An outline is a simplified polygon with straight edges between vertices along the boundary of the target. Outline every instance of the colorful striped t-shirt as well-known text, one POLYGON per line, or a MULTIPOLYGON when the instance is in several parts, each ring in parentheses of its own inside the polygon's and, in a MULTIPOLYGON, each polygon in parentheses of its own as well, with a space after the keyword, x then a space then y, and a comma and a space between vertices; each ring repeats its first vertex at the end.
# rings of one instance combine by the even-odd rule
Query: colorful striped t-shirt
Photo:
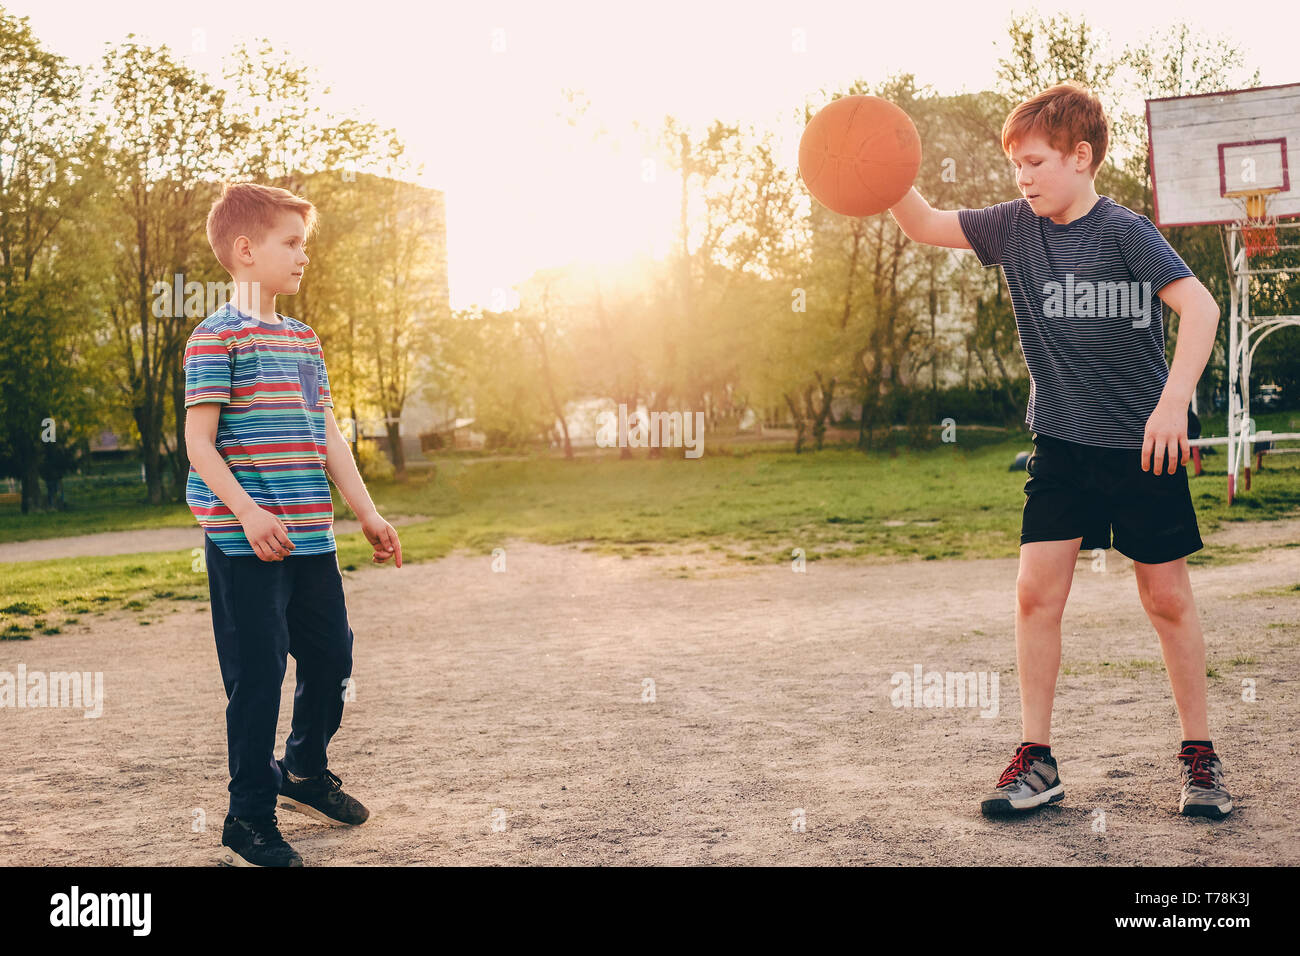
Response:
MULTIPOLYGON (((297 555, 329 553, 336 549, 332 528, 333 506, 325 465, 327 451, 324 407, 333 407, 320 341, 308 325, 283 315, 277 324, 252 318, 228 304, 202 321, 190 336, 184 353, 185 407, 208 402, 223 403, 214 444, 241 486, 257 504, 283 520, 297 555)), ((186 487, 186 501, 207 535, 229 556, 256 556, 235 516, 191 466, 186 487)))

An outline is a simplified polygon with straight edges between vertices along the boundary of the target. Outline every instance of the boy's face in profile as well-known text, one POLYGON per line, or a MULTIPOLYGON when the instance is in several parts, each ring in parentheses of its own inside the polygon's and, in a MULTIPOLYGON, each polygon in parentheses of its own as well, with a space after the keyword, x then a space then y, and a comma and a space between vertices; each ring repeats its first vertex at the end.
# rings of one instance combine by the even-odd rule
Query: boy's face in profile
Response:
POLYGON ((1075 169, 1078 162, 1075 154, 1064 154, 1057 151, 1039 134, 1031 134, 1022 141, 1013 144, 1011 154, 1017 185, 1023 196, 1027 198, 1034 213, 1042 218, 1062 215, 1092 180, 1086 165, 1081 173, 1075 169))
MULTIPOLYGON (((252 260, 251 265, 243 265, 241 280, 260 283, 262 289, 277 294, 296 295, 306 265, 310 261, 305 252, 305 225, 303 216, 289 209, 279 213, 274 224, 258 242, 247 238, 252 260)), ((240 237, 235 245, 238 252, 245 237, 240 237)))

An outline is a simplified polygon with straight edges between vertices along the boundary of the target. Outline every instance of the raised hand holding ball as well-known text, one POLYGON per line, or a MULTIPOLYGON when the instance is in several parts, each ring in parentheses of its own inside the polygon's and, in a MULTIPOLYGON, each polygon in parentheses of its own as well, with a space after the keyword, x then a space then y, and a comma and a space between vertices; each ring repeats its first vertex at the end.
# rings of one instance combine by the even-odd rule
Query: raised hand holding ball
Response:
POLYGON ((812 117, 801 138, 799 152, 799 172, 810 193, 829 210, 848 216, 861 217, 878 214, 897 204, 911 187, 918 173, 922 156, 920 138, 909 116, 896 105, 872 95, 851 95, 834 100, 812 117))

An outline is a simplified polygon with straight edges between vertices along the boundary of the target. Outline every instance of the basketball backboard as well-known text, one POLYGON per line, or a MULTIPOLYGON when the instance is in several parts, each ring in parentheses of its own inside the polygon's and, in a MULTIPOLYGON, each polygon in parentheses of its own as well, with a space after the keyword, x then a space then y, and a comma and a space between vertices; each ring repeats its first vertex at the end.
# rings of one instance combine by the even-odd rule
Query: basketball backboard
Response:
POLYGON ((1252 192, 1269 192, 1268 212, 1280 218, 1300 217, 1300 184, 1291 167, 1300 163, 1300 83, 1223 92, 1146 100, 1146 110, 1155 211, 1154 222, 1161 227, 1232 223, 1243 219, 1243 195, 1252 192))

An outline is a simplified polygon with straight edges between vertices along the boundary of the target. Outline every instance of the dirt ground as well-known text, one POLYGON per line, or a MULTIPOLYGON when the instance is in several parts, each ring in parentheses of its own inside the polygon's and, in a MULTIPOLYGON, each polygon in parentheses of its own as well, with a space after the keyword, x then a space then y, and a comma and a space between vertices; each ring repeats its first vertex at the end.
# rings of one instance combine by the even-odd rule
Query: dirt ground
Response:
MULTIPOLYGON (((332 828, 281 810, 281 830, 309 864, 933 864, 1294 865, 1300 862, 1300 785, 1295 774, 1300 708, 1300 592, 1250 597, 1250 592, 1300 584, 1300 519, 1226 529, 1206 544, 1272 544, 1237 561, 1192 568, 1192 580, 1209 646, 1211 727, 1238 810, 1219 823, 1177 817, 1179 730, 1155 634, 1139 604, 1130 561, 1110 550, 1104 572, 1081 554, 1064 620, 1064 655, 1052 739, 1066 788, 1065 802, 1009 823, 984 820, 977 809, 1020 739, 1013 622, 1015 559, 899 563, 811 562, 803 574, 784 567, 724 566, 705 553, 626 558, 506 541, 506 571, 493 572, 489 555, 456 554, 431 563, 350 572, 346 583, 355 642, 356 695, 330 748, 330 766, 373 813, 359 829, 332 828), (926 670, 998 672, 999 713, 988 719, 971 707, 903 708, 891 704, 891 674, 926 670), (1242 701, 1243 679, 1255 681, 1257 701, 1242 701)), ((228 800, 223 694, 206 603, 161 605, 158 613, 87 616, 60 635, 0 644, 0 670, 103 672, 103 716, 91 719, 72 708, 4 709, 0 768, 0 864, 212 865, 228 800)), ((284 686, 277 754, 289 732, 293 664, 284 686)))

